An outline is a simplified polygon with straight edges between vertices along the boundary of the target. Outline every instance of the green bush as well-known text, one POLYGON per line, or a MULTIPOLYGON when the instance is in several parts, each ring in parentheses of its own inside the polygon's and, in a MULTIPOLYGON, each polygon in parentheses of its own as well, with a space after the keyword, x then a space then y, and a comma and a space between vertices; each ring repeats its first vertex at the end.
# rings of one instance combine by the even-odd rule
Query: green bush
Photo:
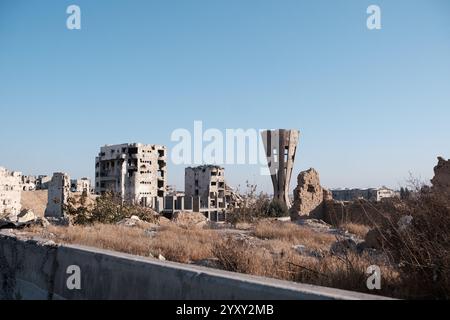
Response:
POLYGON ((122 199, 119 195, 112 192, 108 192, 96 198, 95 203, 90 205, 87 200, 87 194, 83 194, 78 200, 72 197, 68 199, 68 204, 66 207, 66 211, 72 218, 73 224, 90 224, 97 223, 114 224, 126 218, 129 218, 134 215, 147 222, 154 222, 158 220, 158 215, 152 209, 124 201, 122 199))
POLYGON ((282 217, 289 216, 289 212, 288 208, 284 202, 278 199, 273 199, 270 203, 268 207, 265 215, 269 217, 282 217))

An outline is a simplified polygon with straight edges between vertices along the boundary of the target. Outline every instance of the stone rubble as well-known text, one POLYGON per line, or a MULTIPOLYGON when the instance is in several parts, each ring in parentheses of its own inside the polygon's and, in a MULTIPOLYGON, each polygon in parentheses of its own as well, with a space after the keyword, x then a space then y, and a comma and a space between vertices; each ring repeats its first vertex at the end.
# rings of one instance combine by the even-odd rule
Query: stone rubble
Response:
POLYGON ((320 183, 319 173, 313 168, 299 173, 297 179, 297 186, 294 190, 294 202, 290 210, 290 216, 292 221, 294 221, 305 218, 313 217, 322 219, 324 207, 324 201, 331 199, 331 193, 322 187, 320 183))

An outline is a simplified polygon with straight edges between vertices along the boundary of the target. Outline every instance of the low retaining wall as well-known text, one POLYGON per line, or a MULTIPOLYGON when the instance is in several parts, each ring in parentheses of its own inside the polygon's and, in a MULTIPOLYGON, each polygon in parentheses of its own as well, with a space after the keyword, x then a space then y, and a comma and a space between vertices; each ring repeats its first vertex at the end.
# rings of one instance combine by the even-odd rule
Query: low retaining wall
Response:
POLYGON ((234 273, 197 266, 187 265, 75 245, 59 245, 41 240, 26 240, 0 231, 0 299, 196 299, 200 300, 211 299, 227 300, 232 299, 381 299, 384 297, 296 283, 234 273), (68 290, 67 281, 72 274, 67 272, 68 267, 74 265, 80 268, 81 289, 68 290))

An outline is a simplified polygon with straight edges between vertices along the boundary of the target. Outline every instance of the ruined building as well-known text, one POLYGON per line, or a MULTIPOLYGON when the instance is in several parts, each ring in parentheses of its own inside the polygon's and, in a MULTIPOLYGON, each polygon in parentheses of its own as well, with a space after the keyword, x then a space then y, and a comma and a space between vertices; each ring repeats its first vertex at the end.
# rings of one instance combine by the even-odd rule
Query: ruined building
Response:
POLYGON ((83 192, 90 193, 91 187, 91 182, 89 178, 82 178, 80 179, 72 179, 71 182, 71 192, 76 192, 81 193, 83 192))
POLYGON ((380 188, 358 189, 338 189, 332 190, 332 195, 334 200, 341 201, 345 201, 364 200, 377 202, 383 200, 381 199, 396 197, 400 195, 395 191, 385 187, 380 188))
POLYGON ((120 194, 123 200, 138 203, 144 206, 155 207, 154 201, 158 198, 162 199, 165 193, 167 177, 166 172, 166 147, 161 145, 149 145, 137 143, 130 144, 110 145, 102 147, 96 159, 95 170, 95 190, 97 194, 101 194, 105 192, 110 191, 120 194))
POLYGON ((215 206, 216 197, 220 199, 217 201, 224 201, 225 195, 225 187, 224 170, 222 167, 213 165, 203 165, 205 166, 193 167, 189 167, 185 169, 185 196, 200 197, 201 205, 215 206))
POLYGON ((25 191, 32 191, 36 189, 36 177, 29 175, 22 175, 21 180, 22 190, 25 191))
POLYGON ((67 203, 69 197, 70 189, 70 178, 67 174, 63 173, 54 173, 52 178, 48 186, 48 198, 47 207, 45 213, 45 217, 58 218, 64 218, 64 207, 67 203))
POLYGON ((21 172, 11 172, 0 166, 0 218, 9 215, 16 215, 20 213, 21 209, 21 172))
POLYGON ((438 157, 438 164, 434 168, 434 176, 431 181, 432 185, 432 190, 438 192, 445 194, 450 195, 450 160, 446 160, 442 157, 438 157))
POLYGON ((36 190, 47 190, 49 186, 49 184, 52 178, 51 176, 43 175, 39 175, 36 179, 36 190))
POLYGON ((194 202, 193 209, 196 212, 204 212, 209 219, 216 221, 225 220, 225 209, 227 208, 226 191, 226 187, 224 173, 224 168, 214 165, 204 165, 202 166, 185 168, 185 199, 194 202))
POLYGON ((331 200, 331 192, 322 187, 320 183, 319 173, 315 169, 311 168, 310 169, 302 172, 297 176, 297 186, 294 190, 294 202, 290 210, 291 220, 296 220, 300 218, 312 217, 321 219, 323 215, 324 205, 324 201, 331 200))
POLYGON ((299 130, 293 130, 279 129, 277 130, 269 130, 261 132, 266 153, 267 160, 274 190, 274 199, 277 199, 285 203, 288 208, 290 207, 289 188, 295 158, 296 150, 299 139, 299 130))

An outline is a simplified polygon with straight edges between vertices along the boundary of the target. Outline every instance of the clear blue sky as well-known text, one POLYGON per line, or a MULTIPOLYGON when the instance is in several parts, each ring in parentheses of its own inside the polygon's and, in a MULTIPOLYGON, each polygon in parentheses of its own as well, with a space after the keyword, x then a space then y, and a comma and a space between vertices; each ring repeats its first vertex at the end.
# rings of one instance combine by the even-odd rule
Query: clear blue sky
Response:
MULTIPOLYGON (((0 0, 0 165, 29 174, 38 174, 65 171, 74 177, 93 176, 95 157, 101 145, 128 142, 156 143, 171 146, 170 135, 175 128, 193 129, 193 120, 202 120, 206 128, 298 128, 301 132, 293 184, 299 171, 313 166, 320 172, 323 185, 330 187, 365 187, 387 185, 395 188, 406 181, 410 172, 424 180, 430 179, 438 155, 450 158, 450 1, 446 0, 332 0, 145 0, 104 0, 40 1, 0 0), (382 12, 382 30, 370 31, 366 28, 366 9, 371 4, 380 5, 382 12), (66 7, 71 4, 80 5, 82 13, 82 29, 71 31, 66 28, 66 7)), ((271 192, 270 177, 259 176, 259 166, 226 166, 226 177, 233 187, 248 180, 271 192)), ((184 167, 169 164, 169 183, 183 187, 184 167)))

